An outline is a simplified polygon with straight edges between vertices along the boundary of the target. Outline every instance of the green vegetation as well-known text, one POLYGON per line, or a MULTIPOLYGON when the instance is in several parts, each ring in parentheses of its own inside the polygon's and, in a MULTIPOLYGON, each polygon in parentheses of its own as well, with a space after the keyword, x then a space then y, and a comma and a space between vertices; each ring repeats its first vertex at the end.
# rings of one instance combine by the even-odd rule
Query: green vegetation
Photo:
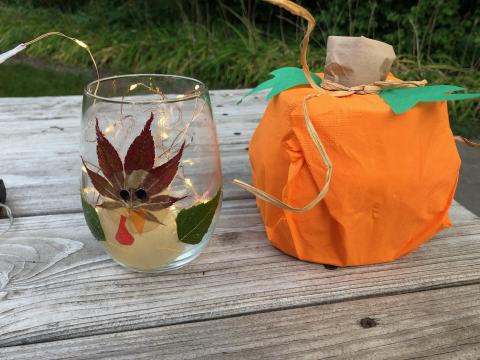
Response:
MULTIPOLYGON (((235 2, 198 0, 129 1, 113 0, 0 0, 0 49, 8 49, 41 33, 55 30, 83 40, 89 44, 99 65, 110 73, 142 72, 183 74, 201 79, 211 88, 228 88, 251 87, 268 78, 268 73, 277 67, 298 65, 298 45, 303 33, 304 22, 268 4, 253 0, 240 0, 235 2)), ((319 72, 323 65, 327 35, 363 35, 387 42, 394 46, 398 56, 393 72, 402 79, 427 79, 431 83, 446 83, 464 86, 469 91, 480 90, 480 34, 479 30, 480 10, 475 1, 455 0, 383 1, 367 0, 299 1, 316 15, 318 24, 312 44, 309 59, 314 70, 319 72)), ((0 70, 0 96, 9 96, 72 93, 80 93, 86 76, 48 68, 30 69, 25 65, 1 65, 0 70)), ((52 64, 66 64, 86 68, 91 65, 84 50, 65 39, 46 39, 31 47, 25 55, 52 64)), ((477 101, 450 103, 452 126, 456 133, 474 137, 480 137, 480 109, 477 101)))
POLYGON ((44 68, 40 69, 28 64, 18 64, 4 64, 0 65, 0 97, 40 96, 52 96, 81 94, 85 85, 92 79, 83 73, 79 74, 72 71, 57 71, 51 68, 44 68))

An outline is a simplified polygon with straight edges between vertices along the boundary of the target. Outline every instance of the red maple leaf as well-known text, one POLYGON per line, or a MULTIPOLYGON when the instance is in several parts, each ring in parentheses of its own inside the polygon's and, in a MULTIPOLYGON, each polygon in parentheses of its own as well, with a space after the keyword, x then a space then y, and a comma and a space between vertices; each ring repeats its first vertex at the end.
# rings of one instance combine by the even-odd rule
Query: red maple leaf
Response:
POLYGON ((180 149, 176 155, 169 160, 163 164, 157 167, 150 169, 149 173, 144 181, 144 189, 148 191, 151 194, 157 194, 164 190, 172 181, 176 174, 177 173, 180 160, 183 154, 185 143, 183 143, 180 149))
POLYGON ((135 170, 143 170, 148 171, 153 168, 155 157, 155 149, 154 140, 150 128, 154 117, 152 112, 150 117, 147 121, 143 130, 139 136, 133 141, 128 150, 125 158, 124 169, 126 174, 128 175, 135 170))
MULTIPOLYGON (((154 117, 152 112, 141 133, 134 139, 127 152, 123 164, 117 151, 101 131, 97 119, 96 123, 97 151, 99 166, 103 176, 97 172, 88 168, 86 162, 81 158, 94 187, 104 199, 103 203, 97 206, 107 209, 116 209, 121 207, 137 210, 145 209, 145 218, 152 221, 157 218, 149 211, 155 211, 167 208, 183 198, 170 196, 162 193, 170 184, 176 176, 181 158, 186 144, 182 144, 178 152, 170 159, 161 165, 154 167, 155 157, 155 145, 151 131, 151 127, 154 117), (129 175, 138 170, 146 173, 139 173, 143 178, 140 184, 131 185, 129 175)), ((116 236, 117 241, 130 246, 133 241, 125 225, 125 220, 122 216, 116 236)))
POLYGON ((97 152, 97 154, 99 165, 103 173, 109 182, 117 188, 123 187, 124 183, 123 164, 117 151, 100 130, 99 125, 98 119, 96 119, 97 152))

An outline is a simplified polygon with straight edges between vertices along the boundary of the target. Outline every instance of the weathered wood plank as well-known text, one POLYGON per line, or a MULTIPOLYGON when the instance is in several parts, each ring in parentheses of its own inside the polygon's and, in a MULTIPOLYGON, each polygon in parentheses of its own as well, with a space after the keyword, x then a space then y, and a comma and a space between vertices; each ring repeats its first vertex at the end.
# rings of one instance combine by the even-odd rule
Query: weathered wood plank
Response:
POLYGON ((60 359, 161 359, 165 360, 193 359, 329 359, 333 358, 352 359, 477 359, 480 352, 480 285, 472 285, 417 293, 390 296, 256 314, 134 331, 39 344, 0 349, 0 358, 12 360, 24 360, 38 358, 47 360, 60 359), (374 319, 377 325, 370 328, 362 328, 359 321, 366 316, 374 319))
MULTIPOLYGON (((80 167, 79 145, 81 96, 67 97, 23 98, 0 99, 0 122, 2 137, 2 155, 0 159, 1 176, 4 180, 8 190, 9 204, 16 216, 79 212, 81 208, 79 195, 80 167)), ((247 157, 248 142, 265 108, 265 102, 259 98, 250 100, 241 106, 235 104, 246 90, 212 91, 213 108, 218 130, 223 164, 224 192, 225 199, 250 197, 247 193, 232 184, 231 180, 238 176, 249 181, 250 177, 249 163, 247 157)))
POLYGON ((123 269, 107 257, 89 233, 81 214, 38 216, 19 218, 14 228, 1 242, 0 252, 8 250, 0 265, 0 272, 4 284, 0 292, 0 346, 23 344, 166 325, 191 321, 196 321, 255 312, 340 301, 364 297, 475 283, 480 282, 480 225, 476 218, 444 232, 412 254, 393 263, 364 267, 346 268, 329 271, 320 265, 301 262, 282 254, 271 246, 267 240, 253 199, 226 201, 213 242, 195 262, 183 269, 159 276, 133 273, 123 269))
MULTIPOLYGON (((8 193, 8 203, 16 217, 25 216, 77 212, 81 212, 80 193, 80 159, 79 154, 76 150, 54 154, 49 151, 43 154, 35 145, 34 149, 22 152, 1 154, 0 161, 1 172, 0 177, 4 179, 8 193)), ((249 181, 251 177, 249 163, 247 157, 246 144, 238 145, 233 144, 222 148, 222 168, 225 199, 231 199, 252 198, 249 194, 231 183, 233 178, 237 177, 249 181)))
MULTIPOLYGON (((24 216, 80 212, 79 182, 80 174, 79 142, 81 97, 76 96, 64 97, 20 98, 0 98, 0 123, 2 135, 2 155, 0 159, 0 175, 5 181, 8 191, 9 203, 16 217, 24 216)), ((250 194, 233 185, 230 181, 236 177, 250 182, 250 170, 247 154, 248 142, 265 108, 265 102, 262 97, 249 98, 240 106, 235 103, 249 90, 212 91, 212 103, 221 145, 222 165, 225 199, 234 199, 251 198, 250 194)), ((457 213, 467 218, 474 218, 473 214, 459 208, 457 213)))
POLYGON ((246 144, 264 107, 263 102, 253 99, 252 104, 240 109, 233 106, 239 97, 220 92, 213 95, 222 145, 226 200, 214 242, 196 262, 182 270, 156 277, 131 273, 114 264, 92 239, 81 216, 78 191, 78 119, 75 114, 79 107, 79 97, 41 99, 0 99, 0 122, 6 135, 2 141, 5 151, 0 159, 1 176, 6 180, 12 205, 17 216, 59 213, 69 214, 19 218, 13 230, 0 244, 0 346, 46 341, 209 319, 235 315, 373 296, 479 282, 480 276, 480 260, 474 255, 480 252, 480 225, 476 217, 456 204, 452 208, 452 217, 459 226, 445 232, 413 254, 394 263, 368 267, 343 269, 331 272, 318 265, 299 262, 280 253, 269 245, 253 200, 249 195, 233 188, 228 182, 234 177, 249 178, 246 144))

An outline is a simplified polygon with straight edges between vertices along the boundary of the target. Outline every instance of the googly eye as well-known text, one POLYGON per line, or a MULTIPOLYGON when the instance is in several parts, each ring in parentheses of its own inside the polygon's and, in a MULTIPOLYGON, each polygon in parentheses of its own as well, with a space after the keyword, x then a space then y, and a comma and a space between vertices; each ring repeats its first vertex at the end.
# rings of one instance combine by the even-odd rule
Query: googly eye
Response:
POLYGON ((126 201, 130 200, 131 196, 130 192, 127 190, 126 189, 122 189, 119 194, 121 198, 125 201, 126 201))
POLYGON ((141 188, 136 190, 135 194, 137 198, 137 199, 142 200, 146 200, 147 198, 147 194, 145 190, 141 188))

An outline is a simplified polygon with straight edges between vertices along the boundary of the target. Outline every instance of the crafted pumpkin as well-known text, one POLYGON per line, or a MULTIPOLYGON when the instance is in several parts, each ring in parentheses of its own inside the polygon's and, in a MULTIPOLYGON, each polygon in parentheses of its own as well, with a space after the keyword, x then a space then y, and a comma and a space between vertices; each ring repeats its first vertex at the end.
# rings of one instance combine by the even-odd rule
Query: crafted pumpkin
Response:
POLYGON ((121 215, 116 237, 117 242, 126 245, 131 245, 134 241, 134 236, 127 230, 126 223, 129 219, 141 235, 146 220, 162 224, 152 212, 167 208, 183 198, 173 197, 163 193, 173 180, 178 170, 179 163, 182 156, 185 144, 183 143, 176 155, 162 165, 154 167, 155 155, 155 148, 154 141, 150 128, 154 117, 152 112, 142 131, 135 139, 130 146, 123 162, 116 150, 99 128, 98 119, 96 121, 97 153, 99 166, 103 176, 88 167, 86 163, 82 158, 86 171, 94 187, 103 198, 103 202, 97 206, 106 209, 128 208, 128 216, 121 215))
POLYGON ((395 55, 390 45, 362 37, 328 37, 325 75, 311 73, 306 60, 307 43, 315 24, 313 16, 297 4, 287 0, 266 0, 305 18, 308 22, 307 32, 302 43, 301 68, 282 68, 272 72, 273 77, 249 93, 270 89, 267 99, 271 99, 264 115, 250 142, 249 150, 254 186, 235 180, 238 185, 254 194, 270 240, 279 249, 302 260, 341 266, 361 265, 391 261, 409 253, 442 229, 451 225, 448 214, 457 183, 460 161, 449 122, 446 100, 462 100, 476 97, 480 94, 448 94, 463 88, 448 86, 425 86, 426 81, 401 81, 388 72, 395 55))

